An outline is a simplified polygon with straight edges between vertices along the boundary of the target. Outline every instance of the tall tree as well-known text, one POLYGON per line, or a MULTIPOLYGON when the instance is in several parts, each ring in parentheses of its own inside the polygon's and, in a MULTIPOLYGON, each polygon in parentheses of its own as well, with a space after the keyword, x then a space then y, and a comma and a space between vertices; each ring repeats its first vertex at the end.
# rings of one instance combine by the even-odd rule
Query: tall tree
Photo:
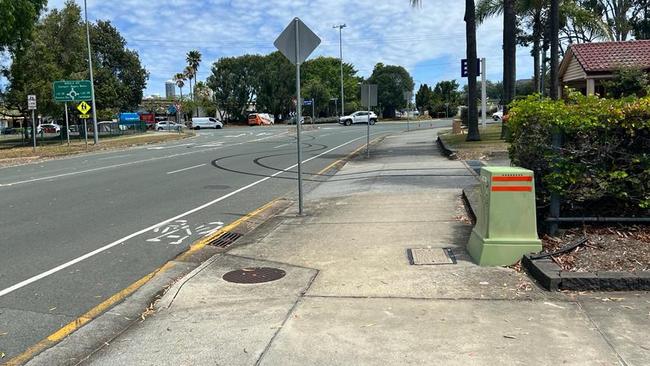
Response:
POLYGON ((422 114, 425 110, 429 110, 431 108, 432 104, 433 95, 431 87, 426 84, 421 84, 417 92, 415 97, 416 107, 422 114))
POLYGON ((406 69, 401 66, 389 65, 384 65, 382 62, 375 65, 373 72, 368 81, 373 84, 377 84, 378 92, 378 103, 382 110, 384 117, 395 117, 395 109, 407 106, 403 95, 404 90, 413 90, 414 83, 412 78, 406 69))
POLYGON ((187 53, 186 58, 187 63, 187 67, 185 71, 190 83, 190 95, 193 101, 194 99, 192 87, 192 79, 196 77, 198 70, 200 64, 202 60, 202 54, 197 50, 192 50, 187 53))
POLYGON ((186 77, 184 73, 179 73, 175 74, 173 79, 180 90, 180 100, 182 101, 183 98, 182 89, 185 85, 185 83, 186 77))
POLYGON ((34 26, 48 1, 46 0, 2 0, 0 3, 0 17, 2 24, 0 27, 0 51, 19 49, 29 38, 34 26))
POLYGON ((474 0, 466 0, 465 5, 465 15, 464 19, 466 23, 466 49, 468 72, 468 128, 467 141, 480 141, 480 136, 478 126, 477 90, 477 72, 478 66, 476 42, 476 22, 475 5, 474 0))
MULTIPOLYGON (((516 75, 516 44, 517 46, 516 34, 517 22, 515 4, 516 0, 504 0, 503 29, 503 75, 504 97, 504 114, 507 114, 509 105, 512 101, 515 93, 516 75)), ((505 125, 502 125, 502 138, 505 137, 505 125)))

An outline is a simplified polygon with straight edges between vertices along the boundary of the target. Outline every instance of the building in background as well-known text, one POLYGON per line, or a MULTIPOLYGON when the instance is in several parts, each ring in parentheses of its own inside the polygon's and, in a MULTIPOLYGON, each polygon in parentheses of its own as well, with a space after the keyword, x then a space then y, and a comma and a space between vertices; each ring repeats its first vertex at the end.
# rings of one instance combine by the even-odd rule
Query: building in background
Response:
POLYGON ((165 83, 166 97, 167 100, 171 100, 175 99, 175 94, 176 84, 171 80, 170 80, 165 83))

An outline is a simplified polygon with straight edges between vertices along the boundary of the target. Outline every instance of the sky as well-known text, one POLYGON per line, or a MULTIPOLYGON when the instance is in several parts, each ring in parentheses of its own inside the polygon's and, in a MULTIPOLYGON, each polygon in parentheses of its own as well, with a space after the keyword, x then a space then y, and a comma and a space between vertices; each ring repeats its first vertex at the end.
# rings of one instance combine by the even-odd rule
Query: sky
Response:
MULTIPOLYGON (((127 41, 127 47, 138 52, 144 67, 151 73, 144 95, 160 94, 164 96, 165 88, 164 83, 186 66, 185 56, 188 51, 196 49, 203 54, 197 80, 204 80, 209 76, 212 63, 221 57, 249 54, 266 54, 274 51, 273 42, 291 20, 297 16, 321 38, 322 42, 310 57, 325 56, 339 57, 339 30, 332 27, 338 24, 347 24, 343 31, 343 59, 356 67, 360 76, 369 76, 377 62, 403 66, 410 72, 418 86, 423 83, 434 85, 438 81, 455 79, 462 85, 466 83, 460 76, 460 60, 465 54, 464 0, 423 0, 421 7, 412 8, 407 0, 149 0, 87 0, 89 20, 110 20, 127 41)), ((478 56, 487 58, 487 79, 499 81, 502 77, 502 18, 496 17, 480 25, 477 30, 478 56)), ((517 79, 524 79, 532 76, 532 60, 528 49, 519 47, 517 58, 517 79)), ((49 0, 48 9, 60 8, 66 0, 49 0)), ((82 6, 82 0, 75 0, 82 6)))

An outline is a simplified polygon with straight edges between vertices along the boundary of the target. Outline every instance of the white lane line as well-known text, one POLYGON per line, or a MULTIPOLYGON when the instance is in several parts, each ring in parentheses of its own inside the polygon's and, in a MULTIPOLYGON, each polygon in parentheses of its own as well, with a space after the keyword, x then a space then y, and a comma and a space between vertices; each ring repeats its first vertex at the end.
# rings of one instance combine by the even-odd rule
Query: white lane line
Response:
POLYGON ((0 184, 0 187, 8 187, 21 184, 53 179, 104 170, 109 169, 133 165, 141 163, 154 161, 193 154, 216 150, 222 149, 227 147, 243 145, 244 144, 256 142, 283 135, 289 132, 284 132, 279 134, 262 138, 236 143, 233 144, 200 150, 195 150, 187 152, 168 155, 123 163, 110 165, 79 171, 37 178, 31 178, 27 180, 0 184))
POLYGON ((243 134, 233 135, 227 135, 223 137, 230 138, 234 138, 238 137, 245 136, 248 134, 246 133, 241 133, 243 134))
POLYGON ((196 168, 207 165, 208 164, 201 164, 197 165, 181 169, 165 173, 168 174, 174 174, 180 172, 185 171, 196 168))
MULTIPOLYGON (((0 291, 0 297, 4 296, 37 281, 103 252, 116 246, 124 243, 128 240, 155 229, 166 224, 202 210, 244 191, 249 189, 275 177, 297 167, 297 163, 292 166, 249 184, 234 191, 202 205, 138 231, 97 249, 53 268, 11 286, 0 291)), ((349 141, 303 161, 305 163, 318 158, 335 150, 367 137, 363 136, 349 141)))
POLYGON ((280 148, 286 146, 291 145, 291 143, 287 143, 274 147, 274 149, 280 148))
POLYGON ((105 160, 117 158, 130 156, 133 154, 124 154, 123 155, 119 155, 104 157, 96 159, 98 160, 105 160))

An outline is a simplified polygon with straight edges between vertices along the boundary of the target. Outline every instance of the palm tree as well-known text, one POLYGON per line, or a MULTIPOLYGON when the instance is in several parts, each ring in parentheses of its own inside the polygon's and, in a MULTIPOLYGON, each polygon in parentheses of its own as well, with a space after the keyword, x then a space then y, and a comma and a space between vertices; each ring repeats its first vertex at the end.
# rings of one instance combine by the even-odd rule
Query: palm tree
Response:
POLYGON ((186 69, 186 72, 190 81, 190 93, 192 96, 192 100, 194 100, 192 89, 192 81, 196 76, 198 72, 198 68, 201 62, 202 54, 197 50, 192 50, 187 53, 186 60, 188 65, 186 69))
MULTIPOLYGON (((503 29, 503 77, 504 99, 504 107, 503 111, 504 115, 508 113, 508 107, 514 98, 516 79, 516 50, 517 40, 516 36, 517 32, 517 23, 515 5, 516 0, 503 0, 503 20, 504 24, 503 29)), ((502 127, 502 139, 505 135, 504 124, 502 127)))
MULTIPOLYGON (((465 0, 465 15, 464 19, 466 23, 466 49, 468 73, 468 128, 467 141, 480 141, 480 135, 478 125, 477 90, 477 77, 478 65, 476 43, 476 10, 474 0, 465 0)), ((420 6, 423 0, 410 0, 411 6, 420 6)))
POLYGON ((184 73, 178 73, 174 75, 174 80, 177 86, 179 87, 180 91, 180 99, 182 100, 183 98, 182 89, 185 85, 185 83, 186 77, 184 73))
POLYGON ((559 25, 560 19, 559 0, 551 0, 550 11, 550 36, 551 40, 550 42, 551 46, 550 75, 551 78, 550 83, 550 97, 553 99, 558 99, 559 87, 558 73, 559 51, 559 25))

